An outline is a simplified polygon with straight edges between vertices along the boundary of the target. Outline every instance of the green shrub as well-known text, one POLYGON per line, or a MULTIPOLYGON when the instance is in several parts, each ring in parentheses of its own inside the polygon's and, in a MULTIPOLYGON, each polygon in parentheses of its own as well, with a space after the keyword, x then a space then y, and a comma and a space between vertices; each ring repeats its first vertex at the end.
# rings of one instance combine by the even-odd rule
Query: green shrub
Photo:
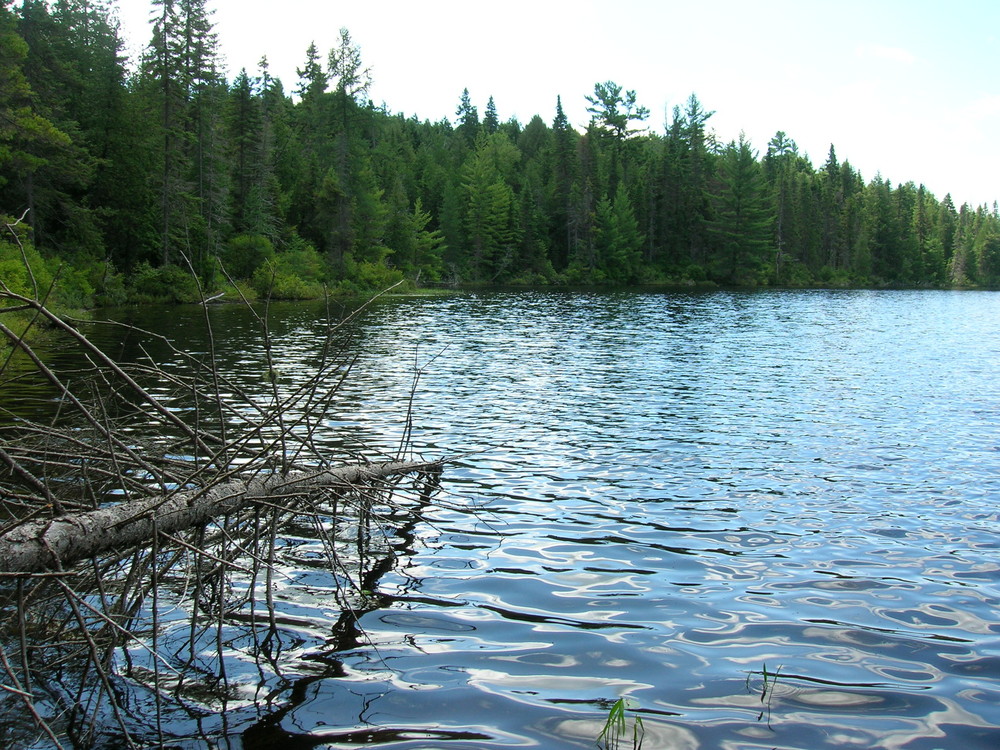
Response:
POLYGON ((196 279, 187 271, 177 265, 167 265, 155 268, 144 262, 136 269, 132 282, 132 297, 135 301, 190 303, 201 301, 201 296, 196 279))
POLYGON ((222 291, 222 299, 229 301, 255 301, 258 297, 257 291, 250 280, 235 280, 232 285, 227 281, 223 283, 219 291, 222 291))
POLYGON ((52 277, 49 266, 39 255, 25 234, 19 236, 21 248, 15 242, 0 238, 0 277, 12 292, 33 299, 36 295, 43 296, 47 294, 52 283, 52 277), (25 260, 31 268, 30 274, 25 264, 25 260))
POLYGON ((81 309, 93 307, 95 289, 89 279, 88 268, 78 268, 62 262, 58 259, 50 259, 48 262, 51 274, 55 281, 52 296, 49 301, 49 306, 58 309, 81 309))
POLYGON ((347 279, 352 282, 363 292, 379 292, 393 286, 403 279, 403 274, 401 270, 388 268, 385 264, 367 261, 357 262, 347 259, 347 279))
POLYGON ((323 296, 324 289, 321 283, 303 279, 281 265, 280 258, 276 261, 270 262, 257 268, 251 280, 251 284, 257 294, 263 298, 291 300, 302 299, 315 299, 323 296))
POLYGON ((684 276, 691 281, 697 283, 706 282, 709 278, 708 272, 702 265, 691 263, 686 266, 684 270, 684 276))
POLYGON ((267 237, 260 235, 243 234, 231 238, 220 255, 226 271, 232 279, 251 279, 258 268, 275 259, 275 251, 271 242, 267 237))
POLYGON ((817 275, 818 279, 823 285, 833 287, 849 287, 853 284, 850 272, 843 269, 834 269, 829 266, 823 266, 819 271, 817 275))
POLYGON ((116 270, 109 261, 99 261, 91 264, 87 268, 87 274, 88 280, 94 290, 93 304, 99 307, 123 305, 127 302, 127 291, 124 276, 116 270))
POLYGON ((781 268, 781 275, 777 282, 781 286, 804 288, 814 285, 814 280, 807 266, 803 263, 796 261, 792 262, 788 262, 781 268))
POLYGON ((296 240, 291 243, 289 247, 280 253, 276 259, 280 268, 287 273, 291 273, 305 281, 321 283, 326 279, 326 266, 320 254, 309 244, 301 240, 296 240))
POLYGON ((314 299, 324 296, 324 283, 327 269, 322 257, 310 244, 296 237, 291 241, 286 249, 277 253, 255 269, 250 280, 251 286, 260 297, 267 297, 275 299, 314 299))

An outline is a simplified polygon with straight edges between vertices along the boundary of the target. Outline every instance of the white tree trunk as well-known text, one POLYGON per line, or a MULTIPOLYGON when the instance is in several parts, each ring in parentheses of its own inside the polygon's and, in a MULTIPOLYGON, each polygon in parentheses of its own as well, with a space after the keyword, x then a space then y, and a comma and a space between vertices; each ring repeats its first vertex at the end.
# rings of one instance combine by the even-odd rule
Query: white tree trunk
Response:
POLYGON ((55 518, 35 521, 18 526, 0 537, 0 573, 35 573, 63 569, 78 561, 116 549, 125 550, 151 540, 157 533, 172 534, 206 523, 258 501, 302 495, 317 488, 345 490, 358 485, 369 485, 390 477, 422 472, 437 473, 441 468, 439 463, 396 461, 376 464, 347 466, 319 472, 299 472, 288 475, 259 475, 247 480, 230 480, 200 491, 192 490, 130 503, 123 503, 89 512, 69 514, 55 518))

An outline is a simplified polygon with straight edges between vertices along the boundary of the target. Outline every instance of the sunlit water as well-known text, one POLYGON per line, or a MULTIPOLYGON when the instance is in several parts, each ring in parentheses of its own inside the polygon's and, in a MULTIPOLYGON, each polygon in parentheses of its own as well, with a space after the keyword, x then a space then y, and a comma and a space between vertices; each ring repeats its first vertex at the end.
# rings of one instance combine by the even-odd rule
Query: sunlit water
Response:
MULTIPOLYGON (((907 748, 997 748, 1000 736, 1000 296, 988 293, 904 292, 707 293, 703 294, 490 293, 381 301, 357 319, 354 343, 360 356, 322 440, 334 448, 361 444, 396 451, 415 379, 412 450, 426 458, 468 453, 445 471, 444 496, 468 510, 427 509, 424 520, 401 529, 395 566, 378 581, 375 608, 362 614, 357 638, 332 637, 322 615, 328 603, 290 594, 285 606, 314 626, 297 634, 303 666, 263 716, 257 708, 228 716, 222 748, 337 747, 352 741, 388 748, 593 747, 612 703, 622 695, 645 728, 644 748, 907 748)), ((323 330, 312 306, 276 309, 274 331, 282 377, 294 379, 323 330)), ((222 308, 213 312, 229 334, 219 347, 251 381, 263 368, 254 333, 222 308)), ((161 323, 183 345, 182 323, 161 323)), ((203 739, 177 745, 204 749, 203 739)))

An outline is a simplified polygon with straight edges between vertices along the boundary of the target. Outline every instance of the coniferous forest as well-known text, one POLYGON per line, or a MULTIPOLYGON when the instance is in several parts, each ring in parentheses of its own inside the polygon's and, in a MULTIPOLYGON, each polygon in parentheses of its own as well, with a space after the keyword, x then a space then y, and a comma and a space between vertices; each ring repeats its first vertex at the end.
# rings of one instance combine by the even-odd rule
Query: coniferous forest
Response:
POLYGON ((824 163, 815 166, 782 131, 760 150, 743 138, 721 143, 711 129, 712 111, 693 94, 656 134, 637 93, 614 82, 598 82, 586 98, 592 119, 583 133, 571 127, 557 98, 551 112, 524 123, 501 120, 491 97, 481 116, 468 91, 456 92, 456 110, 436 121, 407 118, 369 101, 370 74, 358 45, 342 29, 338 46, 326 52, 309 46, 290 88, 269 73, 267 61, 229 81, 220 72, 220 45, 204 0, 151 0, 151 37, 140 60, 131 60, 107 0, 2 0, 0 7, 0 212, 7 226, 0 242, 0 278, 17 290, 59 279, 60 303, 79 307, 149 299, 187 301, 235 282, 244 293, 291 299, 378 290, 404 278, 413 284, 844 286, 1000 286, 1000 219, 996 206, 957 206, 913 183, 893 184, 880 176, 867 180, 831 147, 824 163), (34 280, 24 272, 22 251, 33 259, 34 280))

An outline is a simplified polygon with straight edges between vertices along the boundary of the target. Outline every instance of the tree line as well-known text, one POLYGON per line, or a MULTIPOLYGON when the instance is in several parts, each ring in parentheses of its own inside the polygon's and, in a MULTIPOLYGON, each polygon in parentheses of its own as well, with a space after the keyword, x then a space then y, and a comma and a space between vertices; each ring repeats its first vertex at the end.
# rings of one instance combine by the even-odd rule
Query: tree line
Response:
POLYGON ((713 114, 693 95, 654 133, 635 92, 612 81, 599 82, 586 98, 591 119, 582 133, 571 126, 557 97, 551 119, 501 120, 491 96, 481 117, 467 89, 460 94, 454 116, 431 122, 393 113, 369 100, 371 75, 347 29, 327 54, 310 44, 291 92, 270 71, 266 59, 229 82, 220 71, 220 47, 205 0, 151 0, 151 37, 139 60, 130 61, 109 0, 0 0, 0 214, 7 215, 8 235, 0 239, 0 279, 25 287, 19 254, 38 256, 39 286, 58 274, 63 295, 75 304, 114 303, 132 299, 190 299, 233 282, 246 293, 289 298, 316 296, 326 289, 361 292, 408 279, 413 283, 806 286, 995 286, 1000 284, 1000 217, 996 206, 956 206, 912 182, 894 185, 880 176, 868 181, 831 147, 825 162, 817 168, 788 135, 778 131, 761 154, 744 136, 722 143, 708 125, 713 114))

